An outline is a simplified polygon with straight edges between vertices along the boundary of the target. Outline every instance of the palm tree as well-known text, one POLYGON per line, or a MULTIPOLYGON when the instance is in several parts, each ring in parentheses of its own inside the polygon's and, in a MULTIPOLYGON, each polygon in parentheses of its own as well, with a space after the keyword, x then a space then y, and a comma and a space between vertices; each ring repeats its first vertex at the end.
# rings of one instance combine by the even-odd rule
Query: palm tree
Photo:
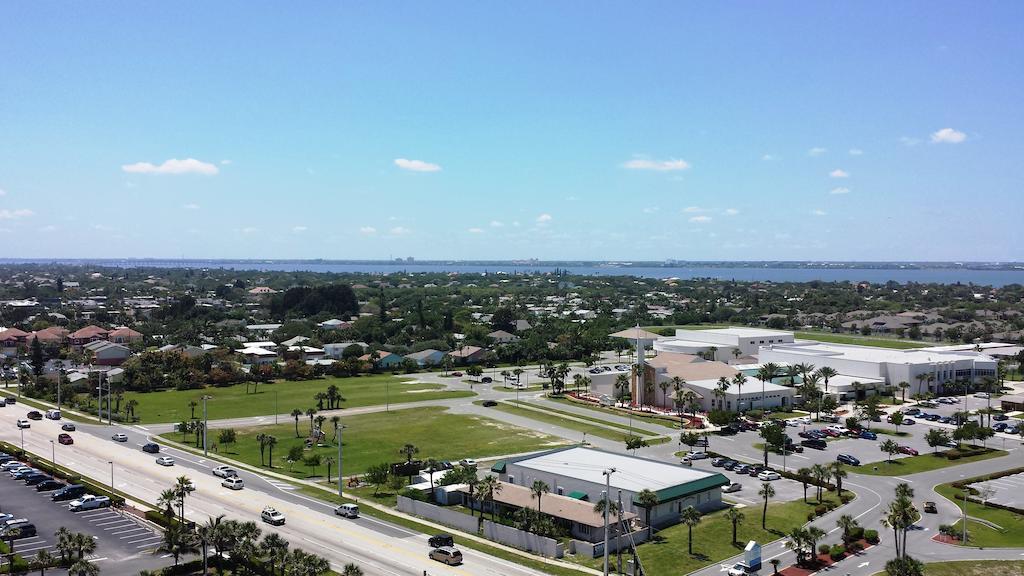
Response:
POLYGON ((547 483, 541 480, 535 480, 531 486, 531 498, 536 498, 537 502, 537 511, 539 515, 541 512, 541 499, 543 495, 549 492, 549 487, 547 483))
MULTIPOLYGON (((738 390, 737 395, 737 410, 740 411, 742 404, 742 386, 748 381, 746 376, 743 372, 739 372, 732 378, 732 383, 736 385, 738 390)), ((764 398, 762 398, 762 405, 764 402, 764 398)))
POLYGON ((78 559, 82 559, 86 556, 94 553, 97 548, 96 540, 90 534, 82 533, 72 533, 70 537, 71 546, 78 559))
POLYGON ((318 392, 314 395, 314 399, 317 403, 317 407, 320 411, 324 409, 324 403, 329 398, 325 392, 318 392))
POLYGON ((662 402, 663 408, 667 401, 667 391, 670 386, 670 382, 666 380, 659 383, 658 386, 662 392, 662 402))
POLYGON ((906 403, 906 391, 910 388, 910 384, 906 381, 902 381, 897 384, 901 391, 901 398, 902 402, 906 403))
POLYGON ((836 486, 836 493, 840 495, 842 494, 842 482, 844 478, 848 477, 848 473, 845 468, 842 462, 836 461, 829 465, 831 476, 835 480, 836 486))
MULTIPOLYGON (((400 449, 400 454, 406 457, 406 464, 412 463, 412 458, 419 452, 419 448, 411 444, 407 443, 400 449)), ((409 483, 412 484, 412 476, 410 472, 409 479, 409 483)))
POLYGON ((925 373, 921 373, 914 376, 917 381, 918 379, 918 392, 920 393, 922 389, 924 384, 929 378, 929 374, 925 373))
POLYGON ((40 573, 40 576, 44 576, 46 568, 54 564, 56 559, 50 552, 44 549, 42 549, 37 551, 32 561, 33 567, 39 569, 40 573))
POLYGON ((830 473, 827 467, 821 464, 814 464, 811 468, 811 476, 816 480, 816 485, 817 499, 819 503, 822 501, 822 495, 823 485, 830 476, 830 473))
POLYGON ((314 426, 314 416, 316 415, 317 411, 315 408, 311 407, 305 411, 305 416, 309 417, 310 423, 310 435, 312 435, 314 426))
POLYGON ((173 488, 169 488, 162 491, 157 501, 157 506, 162 509, 165 517, 172 518, 175 514, 174 510, 178 500, 178 496, 176 492, 173 488))
POLYGON ((843 514, 836 522, 837 527, 842 531, 842 542, 847 545, 850 543, 850 536, 852 531, 858 526, 858 522, 849 514, 843 514))
POLYGON ((813 364, 805 363, 800 363, 796 365, 802 379, 806 379, 807 376, 815 371, 815 367, 813 364))
POLYGON ((177 478, 173 488, 177 495, 179 506, 179 518, 185 519, 184 504, 186 498, 194 488, 190 479, 186 476, 182 475, 177 478))
MULTIPOLYGON (((502 486, 500 482, 495 476, 488 474, 478 482, 478 490, 485 502, 490 501, 492 509, 492 522, 496 517, 496 508, 493 503, 494 495, 501 492, 502 486)), ((483 515, 483 508, 481 508, 481 518, 483 515)))
POLYGON ((816 373, 824 384, 824 388, 826 393, 828 393, 829 380, 834 377, 838 375, 838 372, 833 368, 829 366, 823 366, 818 369, 816 373))
POLYGON ((795 386, 795 379, 800 373, 800 366, 797 364, 791 364, 786 367, 785 374, 789 379, 789 386, 795 386))
POLYGON ((163 536, 163 540, 159 548, 160 552, 165 552, 174 557, 174 565, 177 566, 182 555, 193 554, 198 552, 198 543, 194 533, 186 529, 182 523, 170 523, 164 531, 163 536))
POLYGON ((715 396, 718 398, 719 402, 718 410, 724 410, 724 399, 731 385, 727 377, 723 376, 718 380, 716 389, 714 391, 715 396))
POLYGON ((277 438, 272 435, 266 435, 265 440, 268 451, 267 465, 273 470, 273 450, 277 443, 277 438))
POLYGON ((797 564, 802 564, 807 556, 806 552, 808 543, 808 538, 806 529, 799 527, 794 527, 787 536, 786 547, 793 550, 797 558, 797 564))
POLYGON ((645 522, 648 528, 648 538, 653 537, 653 528, 650 521, 650 516, 652 508, 657 505, 659 501, 656 493, 648 489, 644 489, 638 493, 635 502, 636 504, 644 509, 645 513, 645 522))
POLYGON ((68 528, 61 526, 54 534, 56 541, 55 549, 60 556, 61 562, 62 564, 66 564, 70 560, 72 552, 71 542, 70 538, 72 533, 68 528))
POLYGON ((827 534, 824 531, 816 526, 810 524, 805 531, 810 553, 813 556, 817 548, 817 542, 827 534))
POLYGON ((198 406, 198 402, 195 400, 191 400, 188 402, 188 406, 190 410, 191 414, 190 418, 191 420, 195 420, 195 410, 198 406))
POLYGON ((725 514, 726 519, 730 520, 732 527, 732 542, 734 545, 737 541, 737 531, 738 527, 745 519, 745 515, 738 509, 734 507, 730 507, 725 514))
POLYGON ((441 468, 441 462, 433 458, 428 458, 424 463, 425 468, 428 472, 430 489, 430 500, 434 501, 436 497, 435 490, 435 486, 433 478, 437 470, 441 468))
POLYGON ((692 529, 700 523, 702 516, 700 512, 692 506, 689 506, 682 511, 680 519, 682 523, 686 525, 688 529, 688 553, 692 556, 692 529))
POLYGON ((807 500, 807 490, 809 481, 812 474, 811 469, 805 467, 797 470, 797 474, 800 478, 803 488, 803 500, 806 504, 807 500))
POLYGON ((775 488, 768 482, 763 482, 758 494, 760 496, 764 499, 762 522, 762 529, 766 529, 767 510, 769 499, 775 496, 775 488))
POLYGON ((283 575, 284 571, 284 562, 288 555, 289 542, 276 532, 271 532, 265 535, 260 545, 260 549, 270 565, 270 574, 273 575, 275 567, 279 566, 283 575))
POLYGON ((100 568, 95 564, 89 562, 83 559, 80 559, 71 565, 68 569, 69 576, 98 576, 100 573, 100 568))
POLYGON ((624 374, 619 374, 616 379, 614 385, 617 392, 617 397, 620 403, 625 399, 630 383, 628 377, 624 374))
POLYGON ((290 415, 294 418, 295 432, 296 438, 301 437, 298 428, 299 419, 303 414, 303 410, 296 408, 291 411, 290 415))
POLYGON ((343 569, 340 576, 363 576, 363 572, 361 568, 357 565, 353 563, 346 563, 343 569))

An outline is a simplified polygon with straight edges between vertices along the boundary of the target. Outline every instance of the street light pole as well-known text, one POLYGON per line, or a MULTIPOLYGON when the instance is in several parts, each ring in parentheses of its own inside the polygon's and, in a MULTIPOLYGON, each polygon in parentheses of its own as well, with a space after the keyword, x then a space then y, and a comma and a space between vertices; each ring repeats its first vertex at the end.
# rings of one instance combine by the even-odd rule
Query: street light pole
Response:
POLYGON ((337 460, 338 468, 338 494, 339 498, 342 497, 343 489, 342 445, 342 427, 340 423, 340 417, 339 420, 335 422, 335 437, 337 438, 338 450, 337 460))
POLYGON ((207 407, 207 401, 211 396, 205 395, 201 397, 203 404, 203 425, 202 436, 204 456, 208 456, 207 433, 208 422, 207 407))
POLYGON ((51 446, 51 462, 56 469, 55 450, 55 444, 53 440, 50 440, 51 446))
POLYGON ((20 428, 21 438, 21 449, 23 453, 25 452, 24 433, 24 428, 20 428))
POLYGON ((278 399, 279 394, 277 389, 275 389, 275 415, 275 425, 279 424, 278 423, 279 406, 278 399))
POLYGON ((609 524, 610 502, 610 480, 611 474, 615 472, 615 468, 610 468, 602 472, 606 479, 606 487, 604 499, 604 525, 603 568, 603 576, 608 576, 609 572, 609 552, 608 548, 609 544, 609 524))
POLYGON ((107 461, 110 466, 110 473, 111 471, 110 479, 111 477, 110 484, 110 488, 111 494, 114 494, 114 469, 113 462, 111 461, 107 461))

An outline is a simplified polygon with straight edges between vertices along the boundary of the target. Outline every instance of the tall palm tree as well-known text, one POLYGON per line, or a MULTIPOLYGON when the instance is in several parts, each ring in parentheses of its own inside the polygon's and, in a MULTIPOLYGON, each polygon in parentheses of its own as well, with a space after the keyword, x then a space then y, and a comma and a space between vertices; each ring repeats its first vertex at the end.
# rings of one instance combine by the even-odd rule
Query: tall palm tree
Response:
POLYGON ((798 364, 791 364, 786 367, 786 375, 789 379, 789 384, 791 387, 795 386, 795 379, 800 373, 800 368, 798 364))
POLYGON ((157 506, 162 509, 165 517, 170 518, 175 515, 175 509, 178 499, 178 495, 173 488, 169 488, 162 491, 157 501, 157 506))
POLYGON ((833 368, 829 366, 823 366, 815 372, 824 384, 824 387, 826 394, 828 391, 829 380, 834 377, 838 375, 838 372, 833 368))
POLYGON ((763 482, 758 494, 760 496, 764 499, 762 522, 762 529, 766 529, 767 509, 770 498, 775 497, 775 488, 768 482, 763 482))
POLYGON ((906 391, 910 388, 910 384, 905 381, 898 382, 898 386, 901 391, 901 398, 902 402, 906 403, 906 391))
POLYGON ((288 555, 289 542, 276 532, 267 533, 260 544, 261 552, 270 564, 270 574, 273 575, 275 567, 280 567, 282 575, 284 571, 284 562, 288 555))
POLYGON ((843 514, 836 522, 837 527, 842 531, 842 539, 843 543, 848 545, 850 542, 851 532, 858 527, 858 523, 850 514, 843 514))
POLYGON ((269 468, 273 469, 273 450, 277 443, 277 438, 272 435, 267 435, 265 438, 266 445, 268 450, 267 464, 269 468))
POLYGON ((812 558, 817 548, 817 542, 827 534, 824 531, 816 526, 810 524, 805 530, 809 550, 812 558))
POLYGON ((79 559, 68 568, 68 576, 98 576, 100 573, 100 568, 95 564, 89 562, 83 559, 79 559))
POLYGON ((310 422, 310 435, 312 435, 314 426, 314 418, 317 413, 316 408, 310 407, 305 411, 305 415, 309 418, 310 422))
POLYGON ((727 377, 723 376, 718 379, 717 385, 714 391, 715 396, 718 398, 719 403, 718 410, 724 410, 724 399, 731 385, 730 381, 727 377))
POLYGON ((299 432, 298 427, 299 420, 303 414, 303 410, 296 408, 291 411, 290 415, 294 418, 295 434, 296 438, 302 437, 299 432))
POLYGON ((738 527, 745 519, 745 515, 738 509, 734 507, 730 507, 725 514, 726 519, 729 520, 732 526, 732 542, 734 545, 737 541, 737 531, 738 527))
POLYGON ((45 572, 46 568, 55 564, 56 559, 49 551, 42 549, 37 551, 32 560, 32 566, 40 571, 40 576, 45 576, 45 572))
POLYGON ((844 478, 848 477, 848 473, 842 462, 836 461, 829 465, 831 476, 835 481, 837 494, 842 494, 842 483, 844 478))
MULTIPOLYGON (((808 555, 806 552, 808 541, 806 529, 799 527, 793 527, 787 537, 785 546, 793 551, 796 555, 798 565, 803 564, 808 555)), ((811 554, 813 555, 813 550, 811 554)))
POLYGON ((541 512, 541 499, 544 494, 548 493, 550 488, 547 483, 541 480, 535 480, 531 486, 531 497, 537 499, 537 511, 539 515, 541 512))
POLYGON ((808 374, 815 372, 815 365, 808 363, 799 363, 796 365, 802 379, 806 378, 808 374))
POLYGON ((185 528, 184 524, 178 523, 170 523, 164 531, 163 536, 163 540, 159 548, 160 552, 165 552, 171 555, 174 559, 174 565, 178 567, 179 561, 181 556, 198 552, 198 542, 194 533, 185 528))
POLYGON ((682 511, 680 518, 682 523, 686 525, 688 530, 688 552, 691 556, 693 554, 692 547, 692 529, 701 522, 702 516, 698 510, 692 506, 689 506, 682 511))
MULTIPOLYGON (((496 508, 494 505, 494 496, 501 492, 502 486, 500 482, 495 476, 488 474, 479 481, 478 490, 485 502, 490 501, 492 510, 492 522, 496 517, 496 508)), ((481 508, 481 518, 483 515, 483 508, 481 508)))
POLYGON ((60 555, 61 563, 64 564, 70 561, 72 553, 71 538, 72 531, 62 525, 54 534, 56 541, 55 548, 59 555, 60 555))
POLYGON ((649 538, 653 536, 653 527, 651 526, 650 515, 653 507, 657 505, 659 501, 655 492, 648 489, 644 489, 638 493, 635 502, 636 504, 644 509, 645 513, 645 520, 648 530, 648 536, 649 538))
POLYGON ((667 391, 670 386, 670 382, 666 380, 658 383, 658 387, 662 390, 662 402, 663 408, 666 403, 668 398, 667 395, 667 391))
POLYGON ((175 484, 173 488, 177 496, 179 507, 179 518, 183 519, 185 518, 184 505, 186 497, 189 495, 194 488, 190 479, 186 476, 183 475, 176 478, 175 484))
POLYGON ((428 473, 430 489, 430 500, 434 501, 436 497, 435 486, 433 479, 435 472, 442 468, 441 462, 433 458, 429 458, 424 462, 424 466, 428 473))
POLYGON ((811 468, 811 475, 816 481, 817 502, 822 502, 822 492, 824 483, 830 475, 827 467, 821 464, 814 464, 811 468))
POLYGON ((803 488, 803 500, 806 504, 807 500, 807 490, 809 481, 812 475, 811 469, 805 467, 797 469, 797 474, 800 478, 803 488))
MULTIPOLYGON (((737 395, 737 411, 741 411, 742 405, 742 387, 747 381, 746 375, 742 372, 738 372, 732 379, 732 383, 736 385, 738 390, 737 395)), ((762 400, 764 404, 764 399, 762 399, 762 400)))
POLYGON ((686 389, 684 392, 684 400, 686 405, 690 410, 691 415, 695 416, 696 409, 698 405, 697 401, 698 397, 697 393, 690 389, 686 389))
POLYGON ((621 402, 625 399, 630 383, 628 377, 624 374, 619 374, 615 380, 614 387, 617 393, 616 394, 618 401, 621 402))

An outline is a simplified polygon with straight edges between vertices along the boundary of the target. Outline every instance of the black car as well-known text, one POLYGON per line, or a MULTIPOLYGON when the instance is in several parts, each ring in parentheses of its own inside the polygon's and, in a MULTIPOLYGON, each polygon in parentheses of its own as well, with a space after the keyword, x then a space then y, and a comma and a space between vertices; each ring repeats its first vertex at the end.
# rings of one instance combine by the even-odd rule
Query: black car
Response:
POLYGON ((1009 419, 1009 416, 1005 414, 1000 414, 993 416, 993 419, 997 421, 1005 421, 1009 419))
POLYGON ((76 426, 72 423, 68 422, 63 424, 61 428, 63 431, 70 432, 76 431, 76 426))
POLYGON ((807 447, 822 450, 826 449, 827 445, 826 441, 822 439, 815 438, 809 439, 801 441, 801 445, 807 447))
POLYGON ((37 530, 34 524, 28 523, 10 526, 0 531, 0 537, 6 540, 12 540, 37 536, 37 530))
POLYGON ((493 400, 486 400, 482 402, 482 406, 487 407, 493 407, 497 406, 497 402, 493 400))
POLYGON ((28 486, 35 486, 44 481, 53 479, 52 477, 46 474, 34 474, 24 478, 24 484, 28 486))
POLYGON ((26 415, 28 419, 33 420, 42 420, 43 416, 41 412, 33 410, 34 411, 29 411, 26 415))
POLYGON ((72 500, 86 494, 86 489, 84 485, 72 484, 58 490, 51 495, 51 499, 54 501, 61 501, 72 500))
POLYGON ((51 479, 49 480, 45 480, 41 482, 36 485, 36 490, 39 492, 43 492, 57 490, 64 488, 66 485, 62 482, 55 480, 51 479))
POLYGON ((839 454, 836 458, 837 461, 843 463, 854 466, 859 466, 861 462, 857 458, 849 454, 839 454))
POLYGON ((448 534, 437 534, 430 537, 428 541, 428 545, 433 548, 449 547, 454 546, 454 537, 448 534))
POLYGON ((142 448, 143 451, 149 453, 159 453, 160 449, 159 445, 155 443, 146 443, 142 448))

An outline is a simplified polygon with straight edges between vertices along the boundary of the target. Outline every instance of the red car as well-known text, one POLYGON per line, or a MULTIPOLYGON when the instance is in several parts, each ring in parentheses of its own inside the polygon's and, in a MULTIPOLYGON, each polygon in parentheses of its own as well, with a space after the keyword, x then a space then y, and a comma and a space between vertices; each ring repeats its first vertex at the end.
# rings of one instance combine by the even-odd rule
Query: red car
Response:
POLYGON ((820 429, 819 432, 826 435, 830 437, 836 437, 840 436, 840 432, 830 429, 820 429))
POLYGON ((62 433, 58 435, 58 442, 63 445, 70 445, 74 443, 73 439, 71 435, 66 433, 62 433))
POLYGON ((900 446, 898 450, 899 453, 915 456, 919 455, 919 451, 908 446, 900 446))

